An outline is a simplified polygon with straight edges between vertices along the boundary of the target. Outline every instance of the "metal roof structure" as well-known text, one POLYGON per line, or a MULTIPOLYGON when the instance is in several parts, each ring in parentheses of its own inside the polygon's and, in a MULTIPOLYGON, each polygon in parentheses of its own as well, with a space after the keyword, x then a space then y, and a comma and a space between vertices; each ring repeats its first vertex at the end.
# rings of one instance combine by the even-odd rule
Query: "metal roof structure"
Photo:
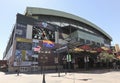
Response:
POLYGON ((61 17, 72 19, 86 24, 92 27, 92 28, 97 30, 111 40, 112 40, 112 37, 99 27, 96 25, 92 23, 91 22, 84 19, 78 16, 71 14, 61 11, 50 9, 41 8, 31 7, 27 7, 25 13, 25 15, 49 15, 61 17))

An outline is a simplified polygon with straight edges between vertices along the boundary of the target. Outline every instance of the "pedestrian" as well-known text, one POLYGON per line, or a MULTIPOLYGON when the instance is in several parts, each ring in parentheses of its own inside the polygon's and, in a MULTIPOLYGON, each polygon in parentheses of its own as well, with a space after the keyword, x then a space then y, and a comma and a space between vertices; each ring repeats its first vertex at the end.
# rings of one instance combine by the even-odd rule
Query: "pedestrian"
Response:
POLYGON ((115 70, 117 66, 116 65, 116 60, 114 60, 113 63, 113 69, 115 70))

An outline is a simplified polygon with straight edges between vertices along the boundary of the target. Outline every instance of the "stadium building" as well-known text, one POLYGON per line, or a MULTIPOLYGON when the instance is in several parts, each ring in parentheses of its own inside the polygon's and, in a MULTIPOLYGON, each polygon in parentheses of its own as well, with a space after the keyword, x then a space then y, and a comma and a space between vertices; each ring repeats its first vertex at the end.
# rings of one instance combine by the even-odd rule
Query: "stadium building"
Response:
POLYGON ((46 69, 54 69, 58 68, 63 69, 77 69, 84 68, 85 64, 84 63, 85 61, 89 61, 89 67, 93 67, 93 63, 97 56, 100 52, 102 50, 98 49, 103 46, 108 47, 108 49, 111 45, 112 38, 104 31, 100 28, 94 24, 80 17, 67 13, 50 9, 27 7, 24 15, 20 14, 16 14, 16 19, 15 26, 14 26, 10 37, 6 48, 4 53, 3 60, 7 60, 8 68, 9 71, 15 71, 18 69, 22 72, 37 71, 41 71, 45 65, 46 69))

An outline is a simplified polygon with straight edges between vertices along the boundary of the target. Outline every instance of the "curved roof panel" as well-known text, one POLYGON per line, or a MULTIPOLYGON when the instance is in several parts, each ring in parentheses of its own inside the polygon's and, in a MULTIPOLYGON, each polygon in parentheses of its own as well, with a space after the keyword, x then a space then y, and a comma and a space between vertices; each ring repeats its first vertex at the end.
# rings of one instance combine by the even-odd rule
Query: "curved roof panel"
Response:
POLYGON ((25 13, 26 14, 30 14, 28 15, 32 14, 31 15, 37 14, 38 16, 39 14, 46 15, 58 16, 67 18, 79 21, 84 23, 92 27, 97 30, 103 34, 111 40, 112 40, 112 37, 109 35, 103 30, 94 24, 89 21, 86 20, 82 18, 75 15, 64 12, 50 9, 41 8, 31 7, 27 7, 25 13))

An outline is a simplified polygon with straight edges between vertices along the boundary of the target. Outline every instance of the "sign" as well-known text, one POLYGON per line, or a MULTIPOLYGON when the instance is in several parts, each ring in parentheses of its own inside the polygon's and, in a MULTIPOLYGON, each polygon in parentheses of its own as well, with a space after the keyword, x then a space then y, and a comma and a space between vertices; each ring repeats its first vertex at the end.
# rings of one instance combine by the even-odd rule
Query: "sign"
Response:
POLYGON ((72 60, 71 59, 71 55, 69 54, 67 54, 67 62, 71 62, 72 60))
POLYGON ((21 42, 25 42, 32 43, 32 40, 31 39, 19 38, 17 36, 16 41, 21 42))
POLYGON ((66 50, 67 50, 67 46, 62 47, 55 50, 58 52, 62 52, 66 50))
POLYGON ((37 54, 33 54, 32 57, 37 58, 40 56, 37 54))
POLYGON ((18 65, 18 62, 14 62, 14 66, 26 66, 31 66, 32 62, 28 61, 23 61, 25 62, 20 62, 20 64, 18 65))

